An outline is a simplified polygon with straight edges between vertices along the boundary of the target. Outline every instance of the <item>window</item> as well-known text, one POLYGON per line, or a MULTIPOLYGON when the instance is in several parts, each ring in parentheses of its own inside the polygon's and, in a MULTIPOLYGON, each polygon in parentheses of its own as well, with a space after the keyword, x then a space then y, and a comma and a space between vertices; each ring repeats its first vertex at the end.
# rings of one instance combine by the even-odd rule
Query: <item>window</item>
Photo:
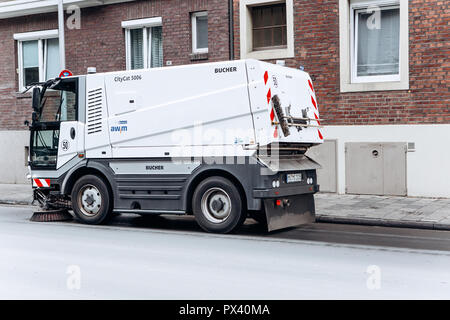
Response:
POLYGON ((294 58, 294 35, 293 12, 293 0, 278 1, 268 0, 240 0, 240 44, 241 58, 270 59, 294 58))
POLYGON ((34 128, 31 134, 31 151, 30 155, 31 165, 32 168, 56 168, 57 163, 57 159, 60 129, 58 124, 54 123, 48 124, 41 124, 34 128))
POLYGON ((126 54, 127 70, 133 70, 137 69, 161 67, 163 66, 162 25, 161 27, 162 22, 161 18, 149 18, 122 22, 122 27, 125 28, 126 46, 126 54))
POLYGON ((19 83, 19 90, 23 90, 27 86, 35 82, 42 82, 52 78, 58 77, 61 70, 60 66, 59 45, 57 30, 50 30, 48 31, 44 31, 16 34, 14 35, 14 39, 18 41, 18 61, 19 83))
POLYGON ((339 0, 340 58, 340 87, 342 92, 378 91, 393 90, 409 90, 409 71, 408 12, 408 0, 339 0))
POLYGON ((285 4, 277 4, 273 5, 251 7, 252 25, 253 50, 262 50, 272 48, 285 48, 287 44, 287 37, 286 33, 287 29, 286 18, 286 8, 285 4))
POLYGON ((192 33, 192 53, 208 53, 208 17, 207 12, 196 12, 191 15, 192 33))
POLYGON ((39 82, 40 77, 39 76, 39 56, 38 41, 36 40, 34 41, 27 41, 21 42, 22 50, 22 67, 23 69, 21 73, 23 77, 23 82, 21 86, 26 86, 34 82, 39 82))
POLYGON ((50 90, 47 89, 44 93, 41 110, 39 117, 39 122, 70 121, 77 121, 77 93, 78 89, 77 81, 74 79, 63 79, 61 82, 50 90))
POLYGON ((352 12, 353 23, 352 28, 353 57, 352 62, 352 82, 399 81, 399 59, 400 11, 399 6, 385 6, 383 7, 370 7, 362 9, 353 9, 352 12))

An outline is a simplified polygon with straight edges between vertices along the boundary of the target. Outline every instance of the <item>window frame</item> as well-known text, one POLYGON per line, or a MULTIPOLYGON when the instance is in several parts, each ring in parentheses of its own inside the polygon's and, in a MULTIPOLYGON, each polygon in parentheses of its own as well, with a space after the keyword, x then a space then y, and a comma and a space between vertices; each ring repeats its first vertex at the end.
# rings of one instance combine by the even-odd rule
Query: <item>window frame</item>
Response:
POLYGON ((13 38, 17 43, 17 51, 18 73, 18 90, 21 91, 25 90, 24 78, 23 57, 23 42, 32 41, 38 41, 38 61, 39 82, 42 82, 46 80, 46 74, 47 39, 58 39, 58 32, 57 28, 52 30, 48 30, 32 32, 20 33, 14 34, 13 38))
MULTIPOLYGON (((400 81, 401 77, 401 71, 402 63, 401 65, 400 40, 399 36, 399 50, 398 54, 399 58, 399 70, 398 74, 389 75, 367 76, 358 76, 357 73, 358 42, 358 17, 357 13, 365 11, 373 5, 362 5, 358 3, 354 3, 350 5, 350 40, 351 62, 350 66, 351 70, 351 83, 359 83, 382 82, 387 82, 400 81)), ((400 11, 400 5, 398 1, 393 1, 390 3, 383 2, 383 4, 379 4, 380 10, 397 9, 400 11)), ((399 27, 399 34, 400 32, 400 25, 399 27)))
POLYGON ((340 93, 353 92, 366 92, 404 90, 409 90, 409 15, 408 0, 339 0, 339 45, 340 93), (351 31, 350 25, 351 19, 351 7, 352 5, 364 8, 371 6, 400 5, 400 42, 399 69, 400 75, 399 80, 371 82, 352 82, 352 56, 351 31))
MULTIPOLYGON (((208 35, 208 46, 205 48, 197 48, 197 18, 200 17, 205 17, 205 15, 208 19, 208 11, 198 11, 200 12, 195 12, 191 13, 191 22, 192 42, 192 53, 199 54, 204 53, 208 53, 209 49, 209 32, 208 35)), ((209 27, 209 20, 207 20, 208 25, 209 27)))
POLYGON ((264 60, 275 59, 281 59, 294 58, 295 54, 294 47, 295 47, 294 20, 294 11, 293 0, 241 0, 239 13, 240 17, 240 55, 241 59, 251 58, 264 60), (253 50, 253 46, 252 23, 251 8, 255 7, 275 4, 279 4, 284 3, 286 7, 286 34, 287 44, 285 48, 274 48, 253 50))
POLYGON ((131 34, 130 30, 139 29, 143 29, 143 52, 144 62, 143 69, 151 68, 151 53, 149 56, 149 43, 151 43, 152 32, 150 30, 151 28, 156 27, 162 27, 162 17, 154 17, 150 18, 140 19, 134 20, 122 21, 122 27, 125 31, 125 41, 126 63, 126 70, 134 70, 131 67, 131 34))
POLYGON ((284 4, 284 10, 286 15, 286 4, 284 3, 274 3, 274 4, 254 6, 250 7, 250 11, 252 22, 252 50, 255 51, 269 50, 278 49, 286 49, 287 47, 287 34, 286 37, 286 44, 279 45, 275 45, 263 47, 256 47, 255 44, 254 33, 255 35, 255 30, 267 29, 271 29, 272 33, 274 28, 281 27, 282 29, 282 34, 287 32, 287 20, 285 24, 279 25, 273 25, 261 27, 255 27, 253 23, 253 10, 256 8, 266 7, 271 5, 275 5, 284 4), (286 28, 286 31, 283 30, 283 28, 286 28))

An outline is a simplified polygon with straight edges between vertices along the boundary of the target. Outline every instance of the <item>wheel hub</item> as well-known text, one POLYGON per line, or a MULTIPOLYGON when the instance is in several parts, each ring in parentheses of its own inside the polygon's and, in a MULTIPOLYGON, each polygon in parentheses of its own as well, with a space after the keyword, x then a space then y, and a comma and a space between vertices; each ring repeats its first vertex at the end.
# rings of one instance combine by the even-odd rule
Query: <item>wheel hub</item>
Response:
POLYGON ((82 213, 87 216, 91 216, 95 215, 100 211, 101 207, 102 198, 99 190, 95 186, 91 185, 86 185, 80 190, 79 195, 79 200, 80 208, 82 213))
POLYGON ((207 190, 203 196, 201 202, 202 211, 206 218, 211 222, 216 223, 220 223, 226 220, 229 216, 231 212, 231 201, 230 197, 223 189, 219 188, 212 188, 207 190))
POLYGON ((225 204, 220 198, 216 200, 213 200, 211 206, 213 211, 218 212, 222 211, 222 210, 224 207, 225 204))

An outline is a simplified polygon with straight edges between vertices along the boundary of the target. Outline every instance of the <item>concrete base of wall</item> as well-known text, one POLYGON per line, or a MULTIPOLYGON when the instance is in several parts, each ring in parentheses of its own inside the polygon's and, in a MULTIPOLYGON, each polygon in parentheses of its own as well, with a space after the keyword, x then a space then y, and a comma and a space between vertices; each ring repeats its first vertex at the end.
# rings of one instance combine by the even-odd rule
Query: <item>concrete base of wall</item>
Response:
POLYGON ((414 151, 407 153, 407 196, 430 197, 441 197, 450 198, 450 124, 445 124, 441 125, 376 125, 354 126, 325 126, 323 134, 326 139, 337 139, 337 190, 339 194, 344 194, 346 185, 345 176, 345 144, 348 142, 399 142, 414 143, 415 147, 414 151))
POLYGON ((25 164, 27 160, 25 150, 25 146, 29 146, 29 131, 23 130, 19 131, 0 131, 0 150, 2 151, 2 155, 0 158, 0 183, 9 183, 13 184, 20 183, 27 183, 26 175, 28 174, 28 169, 25 164))

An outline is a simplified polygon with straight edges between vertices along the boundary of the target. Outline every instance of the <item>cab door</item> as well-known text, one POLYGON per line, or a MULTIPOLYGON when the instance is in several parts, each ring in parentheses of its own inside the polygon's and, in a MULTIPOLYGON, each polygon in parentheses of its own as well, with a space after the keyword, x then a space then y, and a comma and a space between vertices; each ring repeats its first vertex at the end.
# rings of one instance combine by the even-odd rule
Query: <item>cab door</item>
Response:
POLYGON ((61 80, 60 84, 55 88, 60 91, 60 97, 61 101, 58 115, 60 123, 60 130, 58 152, 57 169, 61 168, 61 167, 79 154, 84 152, 84 123, 80 117, 79 106, 84 104, 80 104, 79 83, 79 78, 66 78, 61 80))

